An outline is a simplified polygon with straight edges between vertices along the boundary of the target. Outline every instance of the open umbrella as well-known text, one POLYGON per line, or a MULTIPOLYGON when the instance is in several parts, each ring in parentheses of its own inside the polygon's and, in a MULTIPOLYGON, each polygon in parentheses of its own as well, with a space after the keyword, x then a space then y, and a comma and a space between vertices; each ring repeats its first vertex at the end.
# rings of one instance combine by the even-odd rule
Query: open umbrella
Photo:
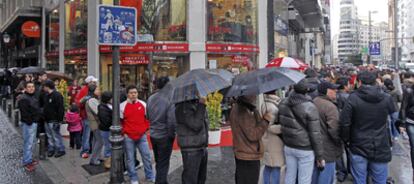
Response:
POLYGON ((305 75, 297 71, 292 70, 287 68, 265 68, 241 74, 235 77, 233 84, 227 92, 225 96, 228 97, 235 97, 249 95, 257 95, 285 87, 296 83, 305 78, 305 75))
POLYGON ((160 92, 164 94, 172 103, 177 103, 190 100, 197 99, 200 97, 204 97, 211 93, 222 89, 231 86, 231 79, 232 74, 225 70, 214 70, 196 69, 185 73, 173 81, 167 84, 160 92))
POLYGON ((43 68, 31 66, 30 67, 26 67, 21 69, 18 73, 19 74, 37 74, 45 72, 45 70, 43 68))
POLYGON ((269 62, 266 66, 266 68, 273 67, 283 67, 302 71, 308 68, 308 65, 301 61, 301 60, 289 57, 280 57, 282 58, 277 58, 269 62))
POLYGON ((64 73, 56 71, 46 71, 47 77, 51 79, 55 79, 55 78, 67 80, 72 80, 72 78, 64 73))

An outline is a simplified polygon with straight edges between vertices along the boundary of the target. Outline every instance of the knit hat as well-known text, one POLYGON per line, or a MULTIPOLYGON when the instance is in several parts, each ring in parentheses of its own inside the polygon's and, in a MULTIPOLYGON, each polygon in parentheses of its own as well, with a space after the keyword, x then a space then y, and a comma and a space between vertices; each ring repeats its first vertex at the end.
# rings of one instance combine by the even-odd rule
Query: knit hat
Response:
POLYGON ((339 85, 334 84, 326 81, 322 81, 318 86, 318 90, 319 94, 326 95, 329 88, 330 89, 338 89, 339 85))

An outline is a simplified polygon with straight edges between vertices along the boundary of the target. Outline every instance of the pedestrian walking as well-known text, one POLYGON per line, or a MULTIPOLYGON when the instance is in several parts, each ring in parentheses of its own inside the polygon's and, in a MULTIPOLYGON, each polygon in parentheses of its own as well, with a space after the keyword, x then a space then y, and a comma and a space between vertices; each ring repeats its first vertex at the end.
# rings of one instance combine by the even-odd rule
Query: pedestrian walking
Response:
POLYGON ((87 87, 91 84, 95 84, 96 85, 98 81, 98 79, 93 76, 88 76, 85 80, 85 84, 84 84, 79 92, 76 97, 75 102, 78 106, 80 110, 80 114, 82 119, 82 125, 83 129, 82 136, 82 149, 80 153, 81 157, 85 159, 89 157, 90 147, 90 140, 91 130, 90 128, 88 119, 86 114, 85 103, 90 97, 91 96, 88 96, 89 87, 87 87))
POLYGON ((279 120, 282 126, 282 134, 285 145, 284 150, 286 161, 286 168, 285 184, 295 184, 297 180, 301 184, 310 184, 312 180, 312 176, 315 162, 316 161, 318 167, 323 167, 325 163, 323 156, 323 151, 320 120, 318 110, 312 101, 311 97, 307 95, 309 89, 306 82, 303 80, 294 86, 294 91, 286 98, 282 100, 279 106, 279 120))
POLYGON ((175 112, 177 124, 177 134, 178 144, 181 150, 183 165, 182 184, 204 184, 207 176, 207 166, 208 154, 207 150, 208 142, 208 130, 209 128, 207 114, 206 110, 205 99, 201 98, 193 100, 177 103, 175 112))
POLYGON ((154 94, 149 97, 147 105, 147 116, 150 123, 150 137, 153 149, 156 165, 156 184, 168 184, 167 180, 170 163, 170 158, 172 153, 174 140, 175 140, 176 130, 175 105, 170 102, 163 94, 159 92, 169 81, 168 77, 160 77, 155 83, 157 90, 154 94))
POLYGON ((349 96, 348 101, 341 113, 340 118, 340 134, 345 143, 348 144, 351 152, 351 173, 353 176, 355 184, 363 184, 367 183, 368 172, 374 183, 386 183, 388 174, 388 164, 391 160, 391 140, 388 128, 387 117, 396 111, 391 96, 385 93, 382 88, 376 85, 376 76, 373 72, 365 71, 358 74, 357 80, 359 84, 359 88, 349 96))
POLYGON ((99 87, 98 88, 95 84, 91 84, 87 87, 89 88, 88 95, 90 97, 85 103, 85 108, 89 125, 90 128, 93 133, 92 150, 92 152, 90 160, 90 165, 100 165, 100 159, 103 146, 103 141, 100 133, 98 127, 100 123, 99 121, 98 114, 98 110, 99 100, 101 93, 99 87))
POLYGON ((325 161, 325 166, 319 166, 315 167, 313 175, 312 184, 333 184, 335 179, 336 167, 335 165, 337 160, 341 158, 342 152, 342 145, 341 140, 339 136, 339 113, 337 108, 334 103, 337 96, 336 91, 339 86, 335 85, 330 82, 322 81, 318 86, 319 96, 314 99, 313 101, 319 112, 320 121, 321 125, 321 133, 323 144, 323 157, 325 161))
POLYGON ((396 127, 396 123, 399 117, 399 107, 398 103, 401 102, 402 98, 402 96, 398 91, 398 90, 394 85, 392 80, 390 79, 385 79, 384 82, 385 91, 391 96, 393 100, 393 104, 396 110, 396 112, 392 113, 389 118, 389 124, 391 133, 393 140, 398 140, 399 135, 399 131, 397 125, 396 127))
POLYGON ((110 128, 112 125, 112 93, 108 91, 104 91, 106 92, 103 92, 101 98, 101 102, 98 107, 98 115, 99 121, 100 123, 98 127, 104 144, 104 167, 108 169, 111 167, 111 144, 109 139, 110 135, 110 128))
POLYGON ((151 159, 151 155, 147 139, 146 133, 149 128, 149 123, 146 117, 146 103, 138 99, 138 88, 135 86, 130 86, 126 88, 127 96, 127 100, 120 105, 120 109, 123 129, 125 140, 124 140, 127 159, 128 173, 132 184, 138 184, 139 179, 137 173, 135 169, 135 163, 136 158, 135 151, 138 148, 140 152, 142 160, 144 164, 144 168, 146 180, 151 182, 155 182, 155 175, 152 168, 151 159))
MULTIPOLYGON (((241 96, 233 106, 230 115, 230 122, 232 130, 233 140, 233 148, 235 157, 236 167, 235 180, 236 184, 241 184, 258 183, 260 172, 260 161, 263 157, 264 147, 261 139, 267 129, 269 122, 267 119, 263 119, 255 105, 256 101, 256 96, 241 96)), ((266 116, 270 116, 267 113, 266 111, 266 116)))
POLYGON ((265 166, 263 172, 263 184, 275 184, 284 183, 283 180, 282 173, 284 173, 285 167, 285 160, 283 150, 284 144, 281 138, 282 135, 280 122, 278 120, 278 113, 279 111, 278 106, 281 100, 277 95, 275 95, 276 91, 271 91, 273 92, 266 93, 264 99, 264 103, 261 108, 261 114, 269 113, 270 117, 269 121, 269 125, 262 139, 264 147, 264 152, 263 163, 265 166))
POLYGON ((65 118, 66 122, 68 125, 67 130, 69 131, 70 135, 70 144, 69 144, 71 149, 74 149, 76 145, 76 149, 79 150, 81 147, 81 142, 82 124, 82 120, 79 113, 79 108, 74 104, 73 103, 70 107, 70 108, 66 113, 65 118))
POLYGON ((38 99, 34 98, 35 86, 33 82, 27 82, 25 85, 25 93, 20 96, 18 103, 19 111, 20 109, 22 127, 23 143, 23 161, 22 161, 24 168, 28 171, 34 171, 35 167, 38 163, 38 161, 34 160, 32 150, 33 152, 34 141, 36 137, 37 123, 41 115, 38 99))
POLYGON ((48 157, 54 156, 57 158, 65 155, 65 145, 64 147, 62 136, 60 132, 60 126, 63 121, 64 116, 65 112, 64 107, 63 96, 56 90, 54 82, 50 80, 46 80, 43 84, 44 90, 47 94, 45 101, 45 104, 43 104, 43 115, 45 119, 46 125, 45 130, 46 128, 46 132, 48 139, 48 157))

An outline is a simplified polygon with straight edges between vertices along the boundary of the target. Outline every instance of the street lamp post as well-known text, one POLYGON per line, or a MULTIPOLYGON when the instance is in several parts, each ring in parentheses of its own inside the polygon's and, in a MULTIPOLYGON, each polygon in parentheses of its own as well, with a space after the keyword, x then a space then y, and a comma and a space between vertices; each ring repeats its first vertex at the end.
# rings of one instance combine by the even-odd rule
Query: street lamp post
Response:
MULTIPOLYGON (((120 83, 120 66, 119 62, 120 54, 120 50, 119 46, 112 46, 112 76, 113 80, 112 81, 113 103, 112 126, 110 128, 111 133, 110 140, 112 144, 112 156, 110 172, 110 184, 120 184, 124 182, 123 169, 124 171, 123 156, 123 143, 124 139, 121 133, 122 129, 120 122, 120 89, 119 91, 120 83)), ((119 5, 119 0, 114 0, 114 5, 119 5)))
POLYGON ((8 61, 9 63, 8 58, 8 50, 7 45, 10 41, 10 35, 6 33, 4 33, 3 36, 3 40, 5 48, 5 58, 4 56, 5 64, 5 68, 8 68, 8 61))
MULTIPOLYGON (((374 14, 378 12, 376 11, 369 11, 369 35, 368 48, 370 48, 372 41, 372 23, 371 14, 374 14)), ((368 60, 369 64, 372 64, 372 60, 371 55, 369 50, 368 53, 368 60)))

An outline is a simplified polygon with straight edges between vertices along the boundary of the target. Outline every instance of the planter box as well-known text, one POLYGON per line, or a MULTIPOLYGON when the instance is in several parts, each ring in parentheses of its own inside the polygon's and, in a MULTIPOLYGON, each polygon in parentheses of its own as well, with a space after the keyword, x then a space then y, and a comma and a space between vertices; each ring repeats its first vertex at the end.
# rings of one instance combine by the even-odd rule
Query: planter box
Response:
POLYGON ((208 144, 211 145, 219 145, 221 140, 221 129, 213 131, 209 130, 208 135, 209 135, 208 144))

